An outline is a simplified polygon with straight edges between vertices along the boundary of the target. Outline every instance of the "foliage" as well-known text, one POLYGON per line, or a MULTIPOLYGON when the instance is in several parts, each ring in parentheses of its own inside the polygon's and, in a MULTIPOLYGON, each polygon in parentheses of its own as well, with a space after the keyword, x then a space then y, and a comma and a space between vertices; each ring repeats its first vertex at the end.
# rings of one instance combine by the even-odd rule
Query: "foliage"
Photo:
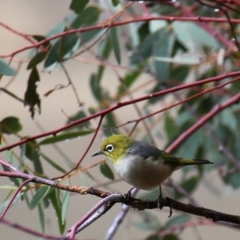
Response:
MULTIPOLYGON (((195 168, 187 167, 182 170, 176 187, 171 186, 171 194, 175 199, 191 201, 199 186, 204 186, 218 199, 219 190, 210 176, 217 173, 224 186, 237 191, 240 186, 239 176, 240 164, 240 100, 239 63, 240 39, 236 37, 239 30, 239 3, 235 1, 224 3, 220 1, 181 1, 177 3, 165 1, 142 3, 111 0, 93 2, 88 0, 72 0, 69 7, 70 15, 52 29, 45 35, 38 33, 38 28, 35 35, 20 34, 11 27, 6 27, 7 30, 22 37, 31 44, 26 47, 13 50, 10 54, 0 53, 0 72, 2 85, 0 89, 9 102, 17 102, 19 111, 15 111, 10 115, 2 107, 0 123, 0 151, 11 150, 0 157, 23 173, 51 179, 67 179, 72 185, 72 176, 79 174, 82 178, 81 182, 87 183, 90 178, 94 185, 100 184, 92 172, 92 165, 86 163, 86 156, 98 133, 103 137, 116 133, 131 134, 134 138, 151 142, 179 156, 200 159, 209 159, 214 165, 195 168), (72 98, 71 111, 62 110, 65 121, 62 125, 33 134, 24 119, 29 115, 18 103, 28 106, 31 118, 38 121, 44 114, 46 103, 51 106, 52 118, 63 108, 57 104, 59 98, 64 98, 65 102, 72 98), (47 83, 48 89, 45 95, 42 89, 47 73, 55 73, 58 68, 66 80, 65 86, 59 81, 53 89, 51 81, 47 83), (72 145, 78 138, 84 146, 78 149, 81 156, 73 157, 71 147, 66 150, 58 145, 71 140, 72 145), (21 88, 21 98, 12 85, 12 80, 20 81, 21 72, 27 72, 28 78, 25 88, 21 88), (21 64, 16 68, 12 60, 19 61, 18 53, 30 50, 25 70, 21 64), (73 60, 78 61, 83 59, 84 63, 77 62, 82 74, 76 78, 71 72, 73 60), (85 80, 85 63, 92 64, 92 69, 88 76, 85 80), (61 162, 51 156, 51 151, 56 151, 60 154, 61 162), (89 100, 83 101, 80 94, 88 90, 89 100), (89 88, 76 88, 76 84, 83 87, 86 81, 89 88), (91 57, 89 61, 84 58, 86 53, 90 53, 91 57), (51 96, 57 96, 55 104, 51 100, 51 96), (16 151, 15 146, 20 146, 20 151, 16 151), (17 145, 12 145, 12 138, 17 145), (109 71, 113 72, 110 78, 109 71), (49 167, 53 170, 50 174, 49 167)), ((55 210, 60 234, 66 234, 66 229, 69 203, 71 198, 70 192, 64 192, 54 187, 27 183, 21 198, 16 194, 13 203, 23 200, 30 210, 37 208, 40 220, 39 231, 46 232, 47 219, 44 209, 50 206, 55 210)), ((182 213, 167 220, 159 220, 159 212, 146 211, 138 213, 138 221, 132 223, 132 227, 145 231, 145 240, 162 239, 167 240, 182 238, 178 231, 167 232, 169 228, 183 229, 191 221, 191 217, 182 213)), ((107 182, 105 187, 117 180, 109 164, 100 162, 99 171, 107 182)), ((13 190, 8 186, 1 186, 7 188, 9 192, 0 207, 1 213, 9 205, 13 190)), ((9 178, 18 188, 24 181, 9 175, 9 178)), ((151 199, 157 195, 155 190, 146 194, 144 198, 151 199)), ((9 172, 9 168, 4 165, 2 170, 9 172)), ((34 120, 31 125, 41 127, 34 120)), ((9 105, 5 101, 4 108, 9 105)))

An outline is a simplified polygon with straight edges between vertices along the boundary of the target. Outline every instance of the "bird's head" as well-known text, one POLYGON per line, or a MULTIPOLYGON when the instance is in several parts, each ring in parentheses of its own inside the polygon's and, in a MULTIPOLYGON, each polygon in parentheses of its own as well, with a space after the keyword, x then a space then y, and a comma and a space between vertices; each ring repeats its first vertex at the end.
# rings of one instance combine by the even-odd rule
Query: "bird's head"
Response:
POLYGON ((118 162, 120 160, 128 153, 133 141, 132 139, 126 136, 122 135, 112 135, 103 141, 101 145, 100 150, 91 156, 93 157, 99 155, 105 155, 108 159, 114 163, 118 162))

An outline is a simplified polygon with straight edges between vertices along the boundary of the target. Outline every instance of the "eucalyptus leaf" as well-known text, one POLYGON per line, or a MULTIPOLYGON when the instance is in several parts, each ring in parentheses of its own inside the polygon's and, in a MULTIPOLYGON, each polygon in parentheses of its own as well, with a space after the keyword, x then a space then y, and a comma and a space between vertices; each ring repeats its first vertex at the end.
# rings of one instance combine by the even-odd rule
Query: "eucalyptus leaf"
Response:
POLYGON ((22 130, 22 126, 19 119, 15 117, 11 116, 9 117, 7 117, 3 119, 0 123, 1 129, 2 127, 2 132, 6 134, 13 134, 18 132, 22 130))
POLYGON ((17 73, 15 69, 11 67, 6 63, 4 59, 0 58, 0 75, 13 76, 17 74, 15 73, 17 73))
POLYGON ((114 180, 114 175, 111 169, 107 163, 105 162, 103 163, 101 163, 100 166, 100 170, 103 175, 111 180, 114 180))
POLYGON ((92 133, 93 132, 95 131, 91 130, 86 130, 84 131, 78 131, 70 132, 59 134, 58 134, 55 136, 46 138, 38 143, 40 144, 38 145, 43 145, 55 143, 67 140, 74 138, 81 137, 79 136, 84 136, 92 133))

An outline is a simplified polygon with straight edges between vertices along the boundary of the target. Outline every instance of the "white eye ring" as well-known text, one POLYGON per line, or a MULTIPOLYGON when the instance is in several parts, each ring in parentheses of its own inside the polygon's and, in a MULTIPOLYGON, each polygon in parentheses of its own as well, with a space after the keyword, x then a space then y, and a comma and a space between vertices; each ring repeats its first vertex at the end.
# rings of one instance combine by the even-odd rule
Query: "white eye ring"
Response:
POLYGON ((108 152, 112 152, 114 150, 114 146, 112 144, 108 144, 106 147, 106 149, 108 152))

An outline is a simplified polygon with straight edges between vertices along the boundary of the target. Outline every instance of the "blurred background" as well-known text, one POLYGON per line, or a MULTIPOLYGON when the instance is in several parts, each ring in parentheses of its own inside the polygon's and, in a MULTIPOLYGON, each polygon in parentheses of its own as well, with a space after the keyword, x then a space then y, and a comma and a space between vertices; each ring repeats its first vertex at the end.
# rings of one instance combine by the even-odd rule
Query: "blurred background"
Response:
MULTIPOLYGON (((104 32, 102 38, 98 34, 81 48, 94 44, 90 49, 64 62, 67 74, 61 66, 46 66, 46 61, 36 65, 41 79, 37 84, 37 92, 41 101, 41 113, 38 113, 38 107, 34 105, 35 114, 32 120, 29 107, 2 91, 0 93, 0 119, 13 116, 18 118, 22 126, 21 132, 4 136, 1 147, 19 141, 21 137, 30 136, 57 129, 69 122, 81 112, 88 115, 111 106, 119 101, 126 101, 181 84, 218 75, 235 69, 230 67, 231 55, 218 64, 220 58, 212 60, 215 55, 220 55, 222 51, 230 51, 214 38, 205 45, 192 46, 192 51, 182 48, 182 52, 175 46, 167 60, 156 55, 157 50, 161 51, 161 43, 170 42, 172 38, 166 39, 160 34, 158 38, 162 41, 152 50, 155 60, 147 56, 142 57, 146 65, 136 64, 139 74, 136 80, 120 94, 119 87, 127 83, 126 76, 132 73, 133 59, 129 60, 135 53, 128 42, 129 40, 144 55, 144 51, 139 46, 145 42, 151 43, 151 37, 164 26, 169 33, 173 27, 168 21, 153 21, 147 33, 143 23, 132 23, 117 32, 121 57, 121 64, 117 59, 117 48, 112 45, 112 49, 105 61, 106 66, 101 82, 101 89, 104 99, 100 99, 95 95, 92 76, 98 72, 102 63, 102 50, 106 44, 104 32), (160 88, 157 80, 165 75, 157 70, 159 61, 162 65, 160 70, 170 69, 175 76, 169 74, 166 78, 171 78, 170 85, 164 83, 160 88), (177 71, 171 67, 179 67, 179 61, 185 61, 189 72, 183 73, 186 69, 181 68, 177 71), (77 96, 71 86, 62 87, 68 85, 68 75, 75 87, 77 96), (135 41, 131 31, 137 32, 135 41), (48 94, 51 90, 63 87, 48 94), (174 61, 169 60, 177 56, 174 61)), ((199 149, 193 150, 189 142, 194 142, 193 138, 174 152, 183 157, 193 157, 200 156, 217 163, 213 166, 205 169, 190 169, 174 173, 172 179, 181 185, 185 180, 186 191, 192 189, 189 193, 201 206, 218 211, 238 215, 239 189, 240 179, 239 174, 233 176, 236 184, 219 176, 219 169, 222 165, 228 167, 227 158, 219 151, 217 143, 213 144, 208 141, 210 137, 205 129, 201 129, 199 138, 195 136, 205 148, 200 154, 199 149), (219 161, 214 158, 221 154, 219 161), (213 148, 217 152, 212 153, 213 148)), ((28 35, 40 35, 44 36, 54 29, 57 34, 56 26, 63 22, 67 23, 79 15, 70 9, 71 1, 48 1, 14 0, 0 2, 0 33, 1 39, 0 54, 8 63, 9 59, 3 56, 32 44, 27 40, 7 27, 28 35)), ((102 126, 90 150, 80 167, 86 167, 103 159, 90 158, 105 137, 115 132, 129 134, 135 123, 114 130, 115 127, 168 106, 191 95, 191 91, 180 91, 178 99, 173 93, 152 103, 140 102, 114 111, 113 120, 108 119, 102 126)), ((166 148, 191 124, 187 123, 182 129, 174 122, 184 110, 180 107, 162 113, 139 124, 133 133, 134 138, 150 142, 154 138, 154 144, 160 148, 166 148)), ((168 208, 161 210, 148 210, 141 212, 131 209, 113 239, 145 239, 166 227, 168 220, 168 208)), ((68 170, 80 160, 93 135, 86 135, 50 144, 42 144, 41 151, 59 165, 68 170)), ((18 71, 15 76, 3 76, 0 82, 0 87, 8 90, 23 100, 27 88, 30 71, 26 68, 34 54, 34 50, 28 50, 14 56, 10 66, 18 71)), ((107 186, 109 180, 97 166, 82 174, 77 174, 68 181, 62 181, 72 185, 93 186, 113 192, 127 193, 131 186, 119 180, 114 172, 116 183, 107 186)), ((179 239, 238 239, 239 230, 229 227, 207 223, 206 226, 198 226, 181 229, 175 232, 179 239)), ((18 223, 41 232, 38 208, 30 209, 24 200, 15 202, 4 217, 14 223, 18 223)), ((71 194, 66 217, 66 231, 100 200, 96 196, 71 194)), ((104 239, 109 228, 116 216, 122 208, 121 204, 116 204, 110 211, 77 235, 77 239, 104 239)), ((118 18, 123 20, 131 16, 146 16, 148 10, 154 16, 176 14, 172 9, 168 10, 168 5, 154 7, 135 3, 118 18)), ((99 8, 101 15, 94 23, 81 25, 84 26, 107 22, 115 14, 119 13, 126 2, 113 7, 112 1, 93 1, 87 4, 99 8)), ((217 103, 222 102, 230 97, 231 86, 228 94, 218 93, 205 98, 203 102, 190 102, 203 116, 217 103), (200 109, 199 105, 204 106, 205 110, 200 109)), ((44 209, 45 221, 45 233, 59 235, 59 227, 55 211, 51 204, 44 209)), ((14 160, 17 168, 22 168, 19 158, 25 161, 26 165, 33 166, 32 161, 22 156, 23 149, 16 147, 9 151, 0 152, 0 159, 6 161, 14 160)), ((0 234, 6 239, 34 239, 34 237, 1 223, 0 234)), ((0 203, 5 201, 13 184, 8 178, 1 177, 0 182, 0 203)), ((200 221, 204 218, 180 213, 174 210, 172 218, 177 216, 181 218, 179 223, 200 221)), ((52 178, 62 174, 41 158, 45 176, 52 178)), ((209 123, 214 130, 222 118, 226 122, 234 122, 233 115, 224 114, 209 123)), ((223 139, 232 138, 231 131, 239 135, 239 123, 236 117, 234 127, 229 131, 225 129, 223 139)), ((96 129, 99 119, 91 119, 83 131, 96 129)), ((164 194, 174 198, 175 190, 163 186, 164 194)), ((218 14, 212 9, 201 6, 205 14, 218 14)), ((138 197, 149 197, 149 192, 139 191, 138 197)), ((191 1, 180 1, 182 5, 191 6, 191 1)), ((30 200, 34 195, 35 191, 29 191, 28 196, 30 200)), ((230 31, 226 23, 221 25, 222 29, 230 31)), ((182 202, 189 203, 188 199, 178 196, 182 202)), ((210 83, 202 88, 205 89, 216 85, 210 83)), ((191 118, 191 111, 185 118, 191 118)), ((156 191, 151 196, 156 198, 156 191)), ((202 91, 200 87, 194 91, 202 91)), ((239 155, 233 155, 239 160, 239 155)), ((113 32, 110 38, 114 38, 113 32)), ((193 44, 189 39, 189 45, 193 44)))

